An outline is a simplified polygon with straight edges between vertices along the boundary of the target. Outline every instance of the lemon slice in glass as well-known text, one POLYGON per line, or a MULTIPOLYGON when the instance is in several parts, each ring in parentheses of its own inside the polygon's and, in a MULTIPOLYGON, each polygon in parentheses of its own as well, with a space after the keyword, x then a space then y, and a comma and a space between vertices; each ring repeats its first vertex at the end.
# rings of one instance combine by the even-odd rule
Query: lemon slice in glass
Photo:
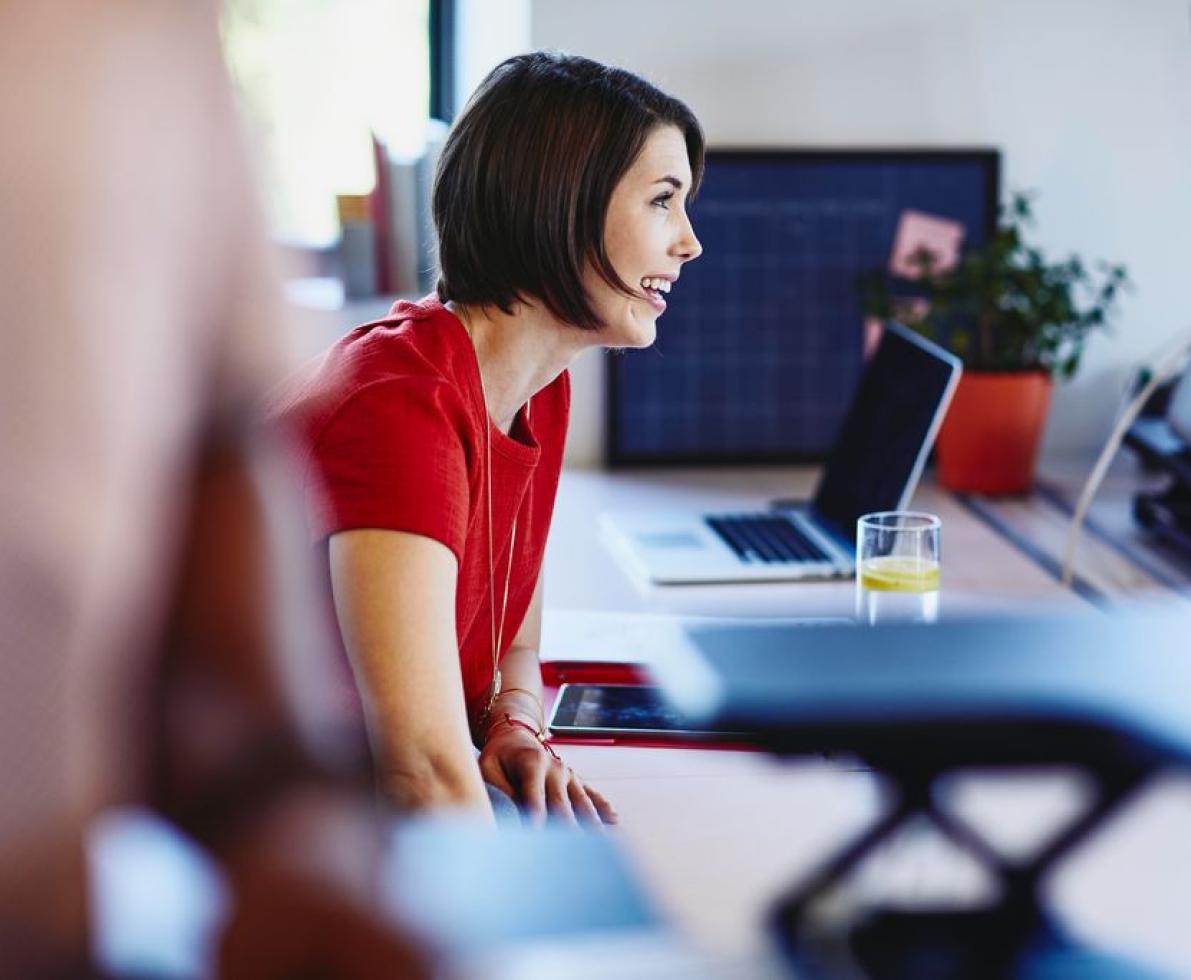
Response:
POLYGON ((938 591, 940 577, 938 563, 899 556, 888 556, 870 559, 863 564, 860 570, 860 583, 862 588, 872 591, 887 592, 920 593, 938 591))

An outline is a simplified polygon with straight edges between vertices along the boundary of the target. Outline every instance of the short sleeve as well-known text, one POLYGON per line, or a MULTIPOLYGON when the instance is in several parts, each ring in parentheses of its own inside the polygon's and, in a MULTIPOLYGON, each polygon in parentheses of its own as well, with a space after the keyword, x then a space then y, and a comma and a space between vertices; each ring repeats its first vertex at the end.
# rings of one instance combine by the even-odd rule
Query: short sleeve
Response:
POLYGON ((382 528, 419 534, 442 542, 462 561, 470 511, 469 462, 472 425, 459 392, 442 378, 409 377, 374 381, 352 393, 330 416, 313 440, 309 511, 316 540, 349 529, 382 528))

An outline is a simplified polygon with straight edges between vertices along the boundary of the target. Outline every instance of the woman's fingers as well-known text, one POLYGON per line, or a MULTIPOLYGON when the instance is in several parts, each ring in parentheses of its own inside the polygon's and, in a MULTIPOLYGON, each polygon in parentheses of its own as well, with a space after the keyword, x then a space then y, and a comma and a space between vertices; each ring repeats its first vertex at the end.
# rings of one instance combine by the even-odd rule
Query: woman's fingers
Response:
POLYGON ((480 762, 480 769, 483 780, 499 789, 515 801, 518 795, 516 789, 506 773, 505 767, 499 757, 493 754, 481 755, 480 762))
POLYGON ((547 810, 547 800, 546 779, 550 761, 549 757, 539 752, 527 752, 518 756, 518 769, 519 793, 513 797, 519 799, 529 816, 531 824, 540 825, 545 821, 547 810))
POLYGON ((571 802, 569 791, 569 785, 571 778, 570 770, 561 763, 555 762, 549 768, 546 777, 546 799, 550 815, 570 824, 576 824, 576 818, 571 802))
POLYGON ((492 752, 483 754, 480 760, 481 772, 485 781, 506 792, 521 805, 532 825, 541 825, 548 816, 572 825, 583 824, 597 826, 618 823, 618 814, 602 794, 587 786, 563 763, 540 749, 534 750, 523 747, 511 753, 492 752))
POLYGON ((596 806, 590 797, 587 789, 578 778, 572 776, 568 789, 571 802, 575 815, 579 822, 597 826, 601 826, 602 822, 596 806))
POLYGON ((600 820, 605 824, 614 825, 619 823, 619 815, 615 809, 603 795, 591 787, 585 787, 587 793, 599 815, 600 820))

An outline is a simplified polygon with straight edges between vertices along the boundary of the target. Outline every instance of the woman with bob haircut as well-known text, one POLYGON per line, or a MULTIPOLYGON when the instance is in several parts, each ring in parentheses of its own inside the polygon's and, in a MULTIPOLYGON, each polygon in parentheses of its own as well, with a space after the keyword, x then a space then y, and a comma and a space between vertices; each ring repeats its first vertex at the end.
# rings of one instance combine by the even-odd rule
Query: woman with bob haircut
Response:
POLYGON ((488 74, 449 133, 432 193, 441 267, 436 293, 417 302, 397 302, 387 318, 356 328, 333 347, 306 378, 287 387, 278 409, 306 433, 303 473, 315 539, 323 549, 340 635, 353 671, 381 790, 400 808, 418 810, 463 807, 489 816, 513 799, 536 822, 550 816, 597 825, 617 820, 611 805, 558 759, 545 741, 539 659, 543 586, 541 569, 563 455, 570 395, 567 367, 586 348, 648 347, 682 265, 702 252, 685 210, 702 177, 704 144, 700 125, 687 107, 627 71, 559 53, 533 53, 510 58, 488 74))

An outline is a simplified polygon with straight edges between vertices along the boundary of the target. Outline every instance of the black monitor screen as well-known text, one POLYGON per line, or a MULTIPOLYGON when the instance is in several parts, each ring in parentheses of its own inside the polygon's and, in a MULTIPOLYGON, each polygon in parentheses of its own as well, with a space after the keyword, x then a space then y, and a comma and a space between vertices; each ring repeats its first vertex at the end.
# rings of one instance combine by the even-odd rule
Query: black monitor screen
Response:
POLYGON ((963 248, 983 242, 995 224, 999 165, 996 151, 709 151, 702 190, 691 208, 692 223, 705 251, 684 268, 659 322, 657 343, 649 350, 612 354, 608 362, 607 459, 613 465, 820 460, 831 447, 862 369, 863 325, 857 284, 862 272, 887 267, 902 212, 914 210, 960 223, 964 229, 963 248))
POLYGON ((940 409, 958 367, 958 361, 900 327, 885 330, 879 346, 866 367, 832 449, 813 503, 818 515, 829 520, 846 539, 852 536, 857 518, 866 513, 899 508, 902 495, 925 454, 940 409))

